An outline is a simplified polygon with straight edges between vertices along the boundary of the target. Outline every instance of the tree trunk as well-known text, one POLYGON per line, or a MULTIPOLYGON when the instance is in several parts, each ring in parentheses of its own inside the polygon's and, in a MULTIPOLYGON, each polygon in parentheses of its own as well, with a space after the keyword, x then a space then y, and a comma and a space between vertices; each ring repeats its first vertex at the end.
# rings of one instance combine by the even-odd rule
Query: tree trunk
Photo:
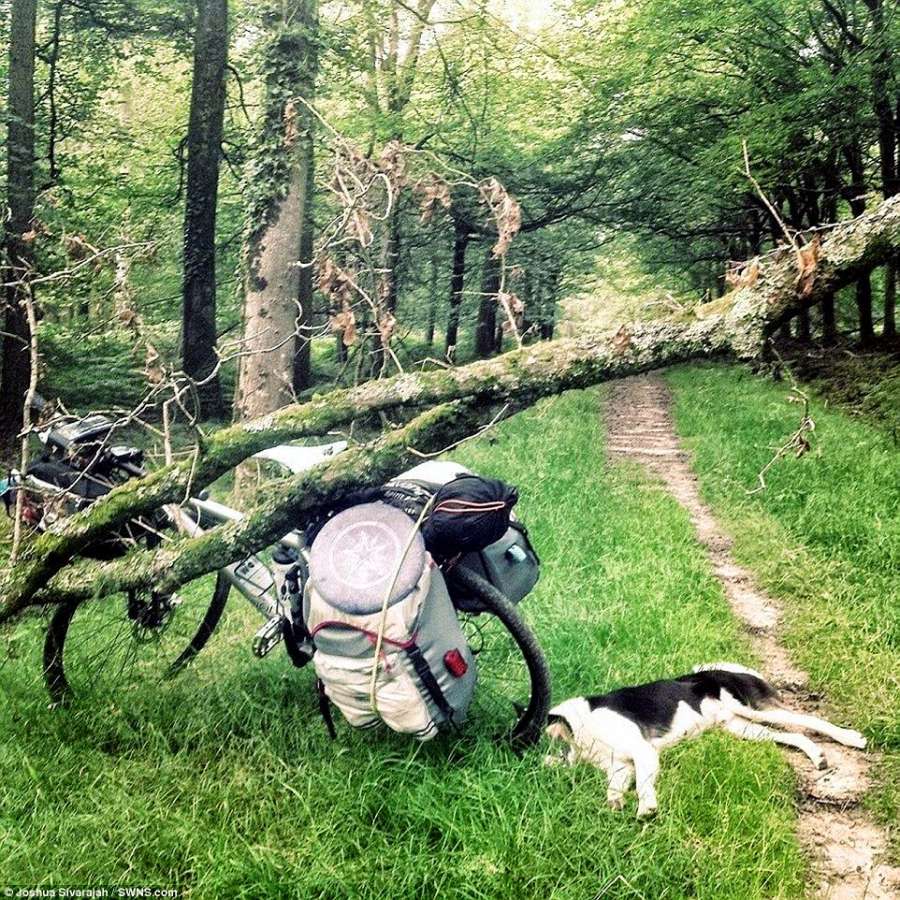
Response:
POLYGON ((48 71, 47 78, 47 95, 48 108, 47 141, 48 178, 51 184, 55 184, 58 180, 60 175, 57 156, 58 125, 59 121, 56 91, 58 78, 58 69, 62 29, 61 22, 64 0, 56 0, 54 5, 50 43, 50 50, 47 60, 48 71))
POLYGON ((891 197, 900 191, 897 167, 897 125, 890 89, 893 70, 892 51, 885 17, 883 0, 863 0, 869 11, 873 29, 872 35, 873 51, 871 55, 870 75, 873 107, 878 123, 879 160, 882 185, 885 198, 891 197))
POLYGON ((860 342, 866 346, 871 345, 874 341, 873 296, 870 273, 865 273, 856 283, 856 302, 858 314, 860 342))
POLYGON ((892 339, 897 335, 896 324, 897 263, 888 263, 885 268, 884 305, 884 315, 882 331, 882 337, 886 339, 892 339))
MULTIPOLYGON (((398 266, 400 257, 401 233, 400 196, 395 196, 387 219, 382 237, 380 266, 381 270, 381 301, 385 309, 392 314, 396 312, 398 296, 398 266)), ((398 136, 394 139, 400 140, 398 136)))
POLYGON ((475 353, 478 358, 486 358, 492 356, 496 351, 497 305, 497 296, 500 285, 500 260, 494 256, 492 248, 488 247, 485 253, 482 276, 481 293, 475 330, 475 353))
POLYGON ((558 265, 552 265, 549 270, 547 283, 541 298, 540 319, 540 339, 549 340, 553 338, 555 326, 556 306, 558 295, 561 273, 558 265))
POLYGON ((837 336, 836 313, 836 303, 834 294, 824 296, 821 305, 822 329, 822 335, 823 343, 828 346, 832 345, 836 342, 837 336))
POLYGON ((220 381, 216 369, 219 361, 216 352, 216 212, 225 98, 225 73, 228 47, 227 0, 197 0, 197 17, 194 41, 194 63, 187 146, 186 202, 183 234, 184 250, 182 329, 182 369, 196 384, 201 418, 220 417, 224 412, 220 381))
MULTIPOLYGON (((861 216, 866 210, 865 190, 865 171, 862 151, 857 141, 844 149, 851 178, 848 188, 848 201, 852 212, 855 217, 861 216)), ((858 314, 860 341, 866 346, 874 341, 874 328, 873 324, 871 274, 867 270, 860 277, 856 285, 856 303, 858 314)))
POLYGON ((458 332, 465 277, 465 258, 469 237, 466 227, 460 223, 455 226, 449 299, 449 308, 445 341, 445 352, 450 355, 458 343, 458 332))
POLYGON ((801 343, 808 344, 811 340, 811 329, 810 314, 808 309, 802 309, 797 316, 797 338, 801 343))
POLYGON ((815 271, 799 280, 794 253, 785 251, 764 259, 757 283, 734 290, 726 303, 691 321, 661 321, 620 327, 616 333, 584 334, 578 338, 528 346, 500 357, 449 370, 412 372, 332 393, 211 434, 192 457, 121 486, 50 533, 35 538, 24 547, 19 564, 0 574, 0 623, 33 603, 58 602, 151 585, 162 591, 266 547, 304 516, 329 505, 354 485, 379 483, 403 468, 415 455, 409 447, 428 452, 473 433, 480 411, 489 416, 491 404, 509 404, 508 413, 549 394, 675 363, 727 353, 749 360, 762 356, 767 337, 800 309, 814 305, 893 256, 900 247, 900 198, 893 198, 862 218, 835 227, 822 242, 815 271), (326 433, 357 418, 383 411, 398 413, 441 404, 367 448, 357 448, 321 468, 268 488, 242 523, 225 526, 202 538, 174 540, 158 552, 138 552, 114 563, 78 563, 77 573, 61 572, 88 545, 130 519, 171 502, 181 502, 186 492, 196 491, 259 450, 287 440, 326 433))
MULTIPOLYGON (((871 76, 873 107, 878 123, 879 162, 883 196, 887 199, 900 192, 897 161, 898 125, 890 90, 893 68, 893 56, 884 14, 884 0, 864 0, 872 20, 874 52, 871 57, 871 76)), ((896 263, 888 263, 885 272, 884 316, 882 331, 882 337, 891 338, 896 334, 896 263)))
POLYGON ((35 199, 34 176, 35 140, 34 131, 34 59, 37 0, 13 0, 10 27, 7 153, 7 197, 8 211, 4 232, 4 265, 0 270, 4 282, 21 282, 5 288, 5 317, 2 364, 0 371, 0 456, 12 450, 23 424, 23 406, 31 375, 29 346, 31 337, 24 299, 31 287, 26 283, 31 272, 33 261, 32 241, 25 236, 31 229, 35 199))
POLYGON ((432 252, 430 264, 428 307, 425 337, 425 344, 430 348, 433 346, 436 320, 439 273, 439 268, 437 254, 432 252))
POLYGON ((317 0, 269 1, 271 5, 264 17, 271 33, 262 54, 265 86, 261 127, 248 174, 250 232, 245 245, 244 339, 235 404, 236 419, 247 420, 283 407, 292 401, 295 342, 299 327, 300 260, 303 228, 307 220, 308 182, 307 177, 313 125, 312 113, 301 99, 312 99, 317 67, 317 0))
POLYGON ((534 300, 533 277, 529 266, 523 271, 520 295, 523 302, 524 309, 523 320, 523 334, 526 340, 530 340, 534 335, 535 327, 535 309, 534 300))
POLYGON ((313 330, 314 276, 312 263, 314 252, 314 232, 313 209, 315 166, 314 147, 311 133, 307 154, 306 189, 306 214, 301 236, 300 249, 300 259, 305 265, 301 268, 299 277, 300 331, 296 338, 294 355, 293 386, 295 394, 299 394, 312 386, 311 350, 313 330))

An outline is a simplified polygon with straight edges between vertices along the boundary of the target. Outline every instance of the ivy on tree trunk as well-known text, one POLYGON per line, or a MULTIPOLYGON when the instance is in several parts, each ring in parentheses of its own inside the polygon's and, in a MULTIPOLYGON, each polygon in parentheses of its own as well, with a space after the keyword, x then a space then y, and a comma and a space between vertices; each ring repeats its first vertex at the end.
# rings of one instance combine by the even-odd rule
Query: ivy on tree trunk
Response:
POLYGON ((317 0, 269 1, 262 18, 269 37, 262 51, 262 72, 265 84, 261 122, 246 180, 249 196, 245 262, 244 333, 235 407, 236 418, 246 420, 280 408, 292 400, 296 337, 300 320, 300 263, 303 229, 309 225, 309 160, 312 153, 313 117, 307 104, 313 100, 317 67, 317 0))

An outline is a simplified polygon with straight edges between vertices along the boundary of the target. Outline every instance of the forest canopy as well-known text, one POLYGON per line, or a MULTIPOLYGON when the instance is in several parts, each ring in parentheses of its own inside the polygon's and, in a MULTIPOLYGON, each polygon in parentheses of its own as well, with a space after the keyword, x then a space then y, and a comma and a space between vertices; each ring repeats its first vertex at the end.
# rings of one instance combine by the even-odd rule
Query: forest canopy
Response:
MULTIPOLYGON (((216 346, 227 361, 199 391, 204 415, 229 415, 237 374, 235 342, 268 299, 248 281, 275 209, 292 190, 294 207, 279 223, 301 264, 289 272, 300 303, 273 325, 283 377, 267 380, 272 408, 323 382, 345 383, 396 369, 386 347, 415 356, 492 356, 518 332, 528 339, 552 336, 561 302, 582 321, 596 311, 589 298, 601 295, 689 306, 718 297, 729 287, 729 270, 788 241, 803 241, 826 224, 857 215, 898 190, 897 8, 880 0, 768 0, 549 4, 372 0, 350 3, 145 0, 4 0, 0 5, 0 34, 12 53, 0 62, 9 90, 3 100, 8 285, 27 272, 35 298, 42 390, 77 405, 78 386, 57 375, 88 346, 110 375, 94 400, 107 406, 130 407, 143 395, 147 378, 182 369, 202 382, 216 365, 216 346), (497 264, 497 205, 484 194, 489 182, 518 204, 518 219, 497 264), (343 176, 379 181, 361 200, 337 185, 343 176), (337 239, 334 223, 356 202, 354 213, 337 239), (288 117, 297 139, 283 137, 288 117)), ((799 337, 855 332, 863 342, 895 333, 893 269, 868 276, 795 326, 799 337)), ((14 286, 8 286, 4 354, 4 422, 20 424, 15 409, 29 378, 22 341, 28 330, 14 286)), ((259 413, 249 381, 236 397, 238 416, 259 413)))

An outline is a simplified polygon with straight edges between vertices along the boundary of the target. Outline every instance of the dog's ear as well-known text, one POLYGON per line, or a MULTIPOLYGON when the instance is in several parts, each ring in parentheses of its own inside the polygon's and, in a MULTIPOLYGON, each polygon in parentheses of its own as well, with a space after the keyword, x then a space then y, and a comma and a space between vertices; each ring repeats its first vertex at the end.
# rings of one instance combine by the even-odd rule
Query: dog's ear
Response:
POLYGON ((545 732, 552 739, 560 740, 570 742, 573 740, 574 732, 569 722, 564 716, 557 714, 550 714, 548 717, 548 723, 545 732))

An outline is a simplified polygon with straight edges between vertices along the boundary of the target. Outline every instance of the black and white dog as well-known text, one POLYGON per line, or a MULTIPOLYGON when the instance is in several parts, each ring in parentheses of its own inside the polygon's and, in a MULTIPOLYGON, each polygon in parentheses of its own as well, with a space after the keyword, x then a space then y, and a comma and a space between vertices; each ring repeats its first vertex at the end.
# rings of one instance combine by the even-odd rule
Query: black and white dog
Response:
POLYGON ((697 666, 691 674, 632 687, 625 687, 600 696, 571 698, 550 710, 546 732, 551 738, 567 744, 562 752, 545 757, 545 765, 573 765, 583 761, 606 771, 608 779, 608 804, 615 809, 623 808, 625 793, 636 780, 639 817, 651 815, 657 810, 655 783, 659 768, 659 750, 719 725, 741 738, 758 741, 768 740, 795 747, 805 753, 818 769, 827 766, 821 749, 805 735, 772 730, 766 725, 778 725, 820 733, 841 744, 863 750, 867 739, 857 731, 838 727, 818 717, 793 712, 782 706, 776 690, 757 672, 732 663, 719 663, 697 666))

